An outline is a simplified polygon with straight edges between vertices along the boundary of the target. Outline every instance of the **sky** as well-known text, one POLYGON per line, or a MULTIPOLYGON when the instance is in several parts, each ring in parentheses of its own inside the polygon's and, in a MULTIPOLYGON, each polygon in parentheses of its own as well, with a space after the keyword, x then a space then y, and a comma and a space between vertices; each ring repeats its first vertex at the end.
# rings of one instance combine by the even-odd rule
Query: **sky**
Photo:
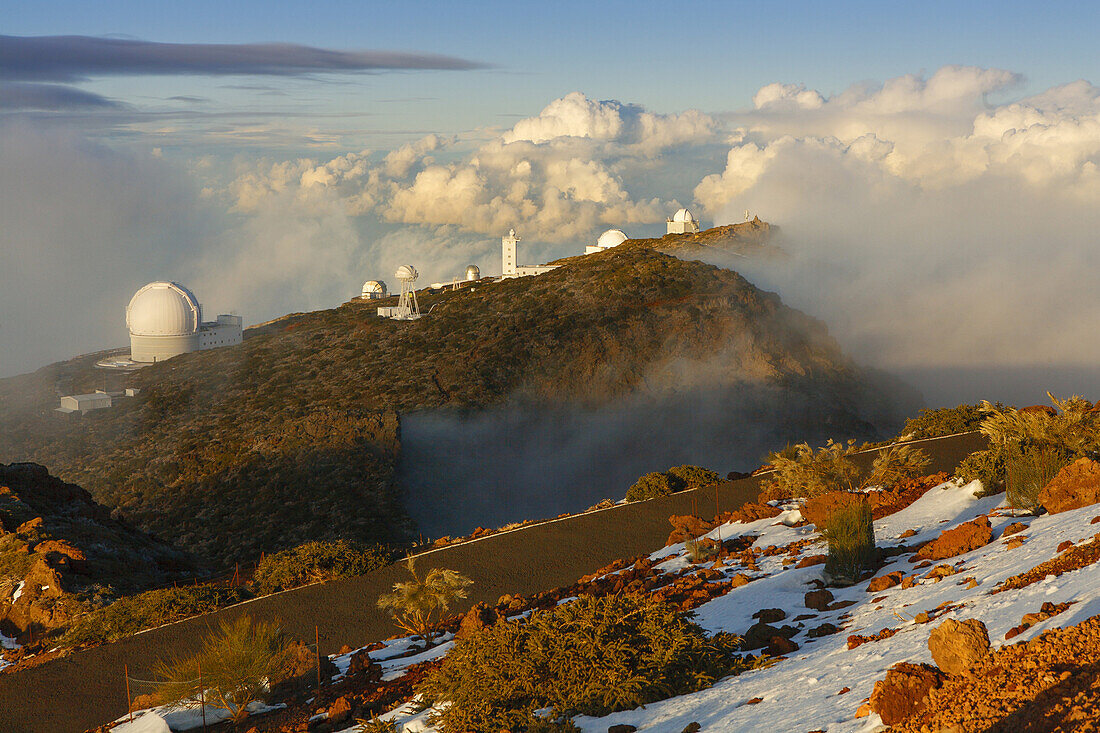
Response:
POLYGON ((498 237, 514 225, 523 237, 521 257, 534 262, 574 253, 611 225, 640 237, 662 233, 664 216, 685 204, 709 225, 739 221, 747 209, 779 226, 792 259, 784 267, 747 263, 744 274, 827 324, 842 346, 863 363, 901 373, 938 402, 978 389, 1042 397, 1041 383, 1100 389, 1092 328, 1100 304, 1080 279, 1095 263, 1100 157, 1100 55, 1094 45, 1100 10, 1095 3, 629 3, 43 2, 0 2, 0 343, 0 376, 32 370, 53 360, 125 343, 122 310, 130 294, 150 279, 180 279, 197 293, 208 313, 232 310, 253 324, 288 312, 336 305, 409 260, 430 280, 448 279, 472 262, 499 272, 498 237))

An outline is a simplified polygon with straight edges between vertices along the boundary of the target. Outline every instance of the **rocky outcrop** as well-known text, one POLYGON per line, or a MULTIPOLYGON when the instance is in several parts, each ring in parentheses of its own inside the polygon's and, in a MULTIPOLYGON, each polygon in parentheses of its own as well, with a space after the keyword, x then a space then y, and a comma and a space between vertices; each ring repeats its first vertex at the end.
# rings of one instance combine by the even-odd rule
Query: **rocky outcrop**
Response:
POLYGON ((950 529, 943 531, 939 537, 921 548, 916 554, 916 558, 935 561, 950 558, 974 550, 987 544, 992 540, 992 530, 988 517, 982 516, 950 529))
POLYGON ((1049 512, 1055 514, 1079 508, 1100 502, 1100 463, 1087 458, 1081 458, 1060 471, 1051 482, 1041 489, 1038 498, 1039 504, 1049 512))
POLYGON ((904 576, 903 571, 895 571, 873 578, 868 585, 868 592, 877 592, 900 584, 904 576))
POLYGON ((86 608, 79 595, 137 591, 189 577, 195 567, 188 555, 167 545, 114 518, 83 489, 50 476, 45 468, 34 463, 0 465, 0 631, 10 636, 32 631, 37 633, 62 626, 86 608))
POLYGON ((875 683, 870 700, 870 708, 880 716, 884 724, 892 726, 902 722, 924 709, 928 703, 929 693, 943 684, 944 674, 930 665, 901 662, 890 668, 884 680, 875 683))
POLYGON ((692 515, 673 515, 668 518, 673 529, 666 541, 666 546, 691 540, 699 537, 713 529, 715 525, 711 522, 692 515))
POLYGON ((952 675, 967 674, 972 667, 988 658, 990 644, 987 630, 983 622, 976 619, 970 619, 960 622, 954 619, 947 619, 929 635, 928 647, 937 666, 944 672, 952 675))

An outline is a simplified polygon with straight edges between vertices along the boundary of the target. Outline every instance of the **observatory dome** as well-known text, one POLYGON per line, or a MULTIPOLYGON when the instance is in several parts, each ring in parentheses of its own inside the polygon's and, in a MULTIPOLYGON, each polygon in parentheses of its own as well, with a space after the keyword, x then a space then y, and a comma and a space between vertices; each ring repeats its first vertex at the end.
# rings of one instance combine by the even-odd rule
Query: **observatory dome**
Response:
POLYGON ((608 248, 620 245, 629 238, 622 230, 616 229, 609 229, 599 236, 596 246, 603 248, 608 248))
POLYGON ((475 281, 480 279, 480 272, 479 268, 475 265, 470 265, 466 268, 465 279, 468 281, 475 281))
POLYGON ((693 216, 689 210, 685 208, 680 208, 674 215, 672 220, 675 222, 679 222, 690 223, 695 221, 693 216))
POLYGON ((415 267, 411 265, 401 265, 395 273, 395 278, 400 281, 407 281, 411 282, 416 280, 418 277, 418 273, 415 267))
POLYGON ((174 282, 157 281, 147 284, 136 292, 126 308, 126 322, 131 335, 138 336, 187 336, 198 333, 201 322, 201 308, 197 299, 187 288, 174 282))
POLYGON ((387 287, 385 283, 381 281, 369 280, 363 283, 362 292, 362 297, 367 298, 382 298, 387 296, 387 287))

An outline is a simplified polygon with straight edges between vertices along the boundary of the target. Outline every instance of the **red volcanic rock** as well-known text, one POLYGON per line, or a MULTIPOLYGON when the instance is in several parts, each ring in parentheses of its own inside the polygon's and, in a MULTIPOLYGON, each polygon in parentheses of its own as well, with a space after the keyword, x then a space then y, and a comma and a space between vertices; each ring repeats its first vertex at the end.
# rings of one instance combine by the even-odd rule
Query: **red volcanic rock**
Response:
POLYGON ((834 599, 833 593, 827 590, 815 590, 806 593, 804 599, 804 603, 806 607, 819 611, 823 611, 827 610, 829 605, 834 599))
POLYGON ((698 517, 691 515, 671 515, 668 520, 674 529, 666 541, 666 546, 694 539, 712 530, 715 525, 698 517))
POLYGON ((1039 504, 1052 514, 1068 511, 1100 502, 1100 464, 1088 458, 1081 458, 1061 470, 1050 483, 1041 490, 1038 497, 1039 504))
POLYGON ((947 619, 929 635, 928 647, 937 666, 947 674, 966 674, 975 664, 989 657, 989 637, 984 623, 976 619, 970 619, 960 622, 953 619, 947 619))
POLYGON ((808 523, 814 524, 818 529, 822 528, 830 515, 837 510, 855 504, 868 504, 868 495, 861 492, 833 491, 807 500, 801 508, 801 513, 808 523))
POLYGON ((973 550, 988 544, 992 538, 992 530, 988 517, 982 516, 951 529, 946 530, 936 539, 921 548, 916 554, 920 559, 939 560, 950 558, 973 550))
POLYGON ((895 571, 873 578, 868 585, 868 592, 878 592, 900 584, 904 576, 903 571, 895 571))
POLYGON ((756 520, 778 516, 783 510, 768 504, 758 503, 746 503, 730 514, 731 520, 739 520, 746 523, 756 520))
POLYGON ((876 682, 869 703, 871 710, 879 714, 884 724, 892 726, 902 722, 921 711, 927 706, 930 691, 940 687, 944 681, 944 674, 930 665, 901 662, 890 668, 884 680, 876 682))

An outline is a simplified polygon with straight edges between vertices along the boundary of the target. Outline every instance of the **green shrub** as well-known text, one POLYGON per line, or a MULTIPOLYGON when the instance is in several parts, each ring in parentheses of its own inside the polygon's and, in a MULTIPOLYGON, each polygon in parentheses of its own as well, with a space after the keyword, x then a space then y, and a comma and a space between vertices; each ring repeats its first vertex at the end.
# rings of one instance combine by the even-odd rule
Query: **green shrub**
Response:
POLYGON ((648 473, 639 478, 635 484, 629 488, 624 499, 630 502, 640 501, 666 495, 690 488, 704 486, 719 482, 721 478, 719 474, 711 470, 693 465, 682 465, 663 472, 654 472, 648 473))
POLYGON ((113 642, 144 630, 196 615, 214 611, 250 598, 252 594, 245 589, 210 585, 198 585, 154 590, 122 598, 107 606, 78 617, 59 641, 62 647, 72 648, 113 642))
POLYGON ((313 541, 265 556, 258 565, 253 577, 252 586, 259 596, 304 585, 309 583, 361 575, 388 564, 394 559, 394 550, 383 545, 367 545, 345 540, 331 541, 313 541))
POLYGON ((706 688, 719 678, 742 671, 750 666, 735 654, 740 638, 726 633, 710 637, 684 613, 649 596, 613 595, 600 598, 584 597, 549 610, 536 610, 528 620, 502 621, 460 641, 418 691, 430 705, 444 703, 433 721, 443 733, 534 729, 546 724, 533 711, 549 707, 551 720, 561 723, 575 715, 599 716, 706 688))
POLYGON ((908 445, 895 445, 881 449, 873 461, 871 474, 865 483, 869 485, 875 485, 888 487, 896 484, 901 481, 918 477, 924 475, 924 471, 931 462, 926 453, 921 450, 908 445))
POLYGON ((780 453, 772 453, 769 462, 775 469, 771 479, 764 487, 770 497, 787 499, 800 496, 811 497, 835 490, 853 490, 858 487, 859 469, 851 459, 851 454, 855 451, 854 440, 846 444, 829 441, 827 445, 815 451, 806 443, 795 444, 793 452, 787 449, 780 453))
POLYGON ((400 729, 392 720, 388 721, 383 721, 375 717, 369 720, 363 719, 356 719, 358 726, 357 733, 399 733, 400 729))
MULTIPOLYGON (((981 404, 962 404, 952 408, 921 409, 918 417, 907 420, 900 434, 907 439, 919 439, 937 437, 978 430, 984 416, 981 404)), ((1003 408, 999 402, 997 408, 1003 408)))
POLYGON ((860 501, 842 506, 833 511, 826 520, 822 533, 828 543, 828 555, 824 569, 835 585, 849 585, 857 582, 865 572, 874 569, 877 558, 871 507, 869 503, 860 501))
POLYGON ((984 418, 981 424, 981 432, 988 436, 992 445, 996 447, 1032 447, 1049 446, 1074 457, 1093 457, 1100 453, 1100 412, 1092 412, 1092 404, 1076 396, 1061 401, 1047 392, 1055 409, 1053 414, 1037 411, 1025 411, 982 403, 984 418))
POLYGON ((677 491, 680 481, 666 472, 651 472, 642 476, 627 491, 625 498, 628 502, 635 502, 667 495, 677 491))
POLYGON ((1043 445, 1009 449, 1005 463, 1005 483, 1008 502, 1014 509, 1033 510, 1038 506, 1038 497, 1040 490, 1052 480, 1060 470, 1072 461, 1065 452, 1050 446, 1043 445))
POLYGON ((685 544, 687 555, 690 561, 695 564, 708 561, 716 557, 718 553, 718 545, 713 539, 688 539, 685 544))
POLYGON ((956 475, 967 482, 977 480, 981 481, 983 488, 980 497, 989 496, 1003 492, 1005 488, 1005 459, 1007 451, 1001 447, 994 447, 989 449, 973 452, 961 462, 956 470, 956 475))
POLYGON ((247 705, 255 701, 262 700, 269 688, 269 680, 286 669, 291 659, 291 641, 277 626, 264 622, 253 622, 249 616, 243 615, 234 622, 222 622, 218 630, 204 639, 201 651, 194 656, 158 663, 155 674, 160 679, 154 695, 158 703, 198 707, 200 691, 204 693, 206 703, 228 710, 234 723, 248 717, 247 705))
POLYGON ((405 564, 413 579, 409 581, 396 583, 392 593, 381 596, 377 602, 378 607, 389 612, 400 629, 411 635, 418 636, 424 640, 426 647, 431 645, 435 627, 445 611, 456 601, 467 598, 466 588, 474 581, 454 570, 433 568, 422 578, 416 573, 415 558, 410 557, 405 564))
POLYGON ((676 467, 670 468, 667 473, 671 476, 679 480, 682 488, 692 488, 710 485, 718 482, 722 479, 717 472, 708 469, 693 465, 683 465, 676 467))

